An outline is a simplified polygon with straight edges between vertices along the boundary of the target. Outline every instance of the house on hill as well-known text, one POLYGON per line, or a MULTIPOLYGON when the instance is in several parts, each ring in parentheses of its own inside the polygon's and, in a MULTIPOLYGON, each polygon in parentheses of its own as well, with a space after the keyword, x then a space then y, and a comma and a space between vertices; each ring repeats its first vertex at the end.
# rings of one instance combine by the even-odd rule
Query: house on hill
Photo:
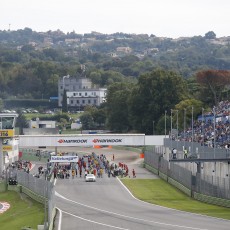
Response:
POLYGON ((59 79, 58 86, 58 106, 61 107, 62 105, 64 89, 66 91, 68 108, 74 108, 78 110, 78 111, 83 110, 83 109, 86 105, 95 106, 100 106, 101 103, 105 102, 106 98, 107 89, 105 88, 101 88, 93 86, 92 82, 90 79, 84 78, 80 78, 80 79, 67 75, 59 79))

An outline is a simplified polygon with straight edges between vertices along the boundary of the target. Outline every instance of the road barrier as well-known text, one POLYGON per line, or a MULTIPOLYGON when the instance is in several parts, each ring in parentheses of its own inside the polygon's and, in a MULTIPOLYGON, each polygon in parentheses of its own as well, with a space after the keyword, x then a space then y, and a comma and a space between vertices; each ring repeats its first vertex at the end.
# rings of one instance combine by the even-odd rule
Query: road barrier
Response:
POLYGON ((199 172, 194 175, 193 176, 191 171, 173 162, 170 162, 166 159, 164 159, 164 148, 155 146, 152 151, 145 151, 144 164, 145 168, 157 175, 164 180, 176 187, 183 192, 189 196, 193 197, 198 200, 217 205, 226 207, 230 207, 230 195, 229 191, 230 185, 230 178, 222 178, 200 174, 199 172))

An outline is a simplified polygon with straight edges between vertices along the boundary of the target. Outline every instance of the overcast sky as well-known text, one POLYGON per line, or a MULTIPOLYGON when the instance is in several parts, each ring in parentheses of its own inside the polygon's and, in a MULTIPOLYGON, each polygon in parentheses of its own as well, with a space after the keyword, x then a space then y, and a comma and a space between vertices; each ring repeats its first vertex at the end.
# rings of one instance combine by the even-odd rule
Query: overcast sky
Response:
POLYGON ((204 36, 207 31, 214 31, 218 37, 230 36, 230 0, 39 0, 1 0, 0 9, 0 30, 16 30, 28 27, 37 32, 52 30, 53 31, 59 29, 65 33, 74 31, 80 34, 89 33, 93 31, 110 34, 118 32, 139 34, 142 33, 175 38, 185 36, 195 36, 199 35, 204 36))

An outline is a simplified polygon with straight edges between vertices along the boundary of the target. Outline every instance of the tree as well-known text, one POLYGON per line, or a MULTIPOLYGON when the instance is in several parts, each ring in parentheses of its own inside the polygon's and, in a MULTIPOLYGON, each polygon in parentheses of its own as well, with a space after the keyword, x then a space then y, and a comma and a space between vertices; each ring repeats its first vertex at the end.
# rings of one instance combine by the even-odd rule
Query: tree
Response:
POLYGON ((27 52, 28 53, 35 50, 35 48, 31 45, 24 45, 23 47, 22 45, 21 51, 23 52, 27 52))
POLYGON ((47 85, 49 89, 49 91, 47 92, 44 91, 43 94, 46 96, 53 96, 58 94, 58 89, 57 85, 58 85, 59 76, 56 74, 52 74, 48 80, 47 81, 47 85))
POLYGON ((64 129, 66 129, 66 127, 68 123, 67 119, 63 118, 60 118, 59 124, 59 128, 64 129))
POLYGON ((84 110, 86 112, 84 113, 89 113, 92 117, 92 119, 93 123, 91 128, 95 129, 99 127, 100 128, 104 128, 104 126, 106 122, 106 109, 104 108, 99 108, 90 106, 86 106, 84 110))
MULTIPOLYGON (((183 129, 185 124, 187 128, 187 124, 191 124, 192 115, 194 117, 194 121, 196 119, 199 114, 201 114, 202 108, 204 106, 202 102, 198 100, 194 99, 186 99, 181 101, 176 105, 175 106, 175 110, 179 111, 178 112, 178 121, 179 129, 183 129)), ((175 121, 176 117, 175 119, 176 114, 174 112, 173 114, 173 118, 175 121)))
POLYGON ((29 127, 28 122, 26 119, 25 115, 19 110, 18 112, 17 110, 18 116, 16 120, 16 127, 20 128, 19 129, 19 135, 23 135, 23 128, 27 128, 29 127))
POLYGON ((92 129, 94 129, 94 123, 92 114, 91 114, 88 112, 84 112, 80 117, 81 122, 82 124, 82 128, 87 130, 92 129))
POLYGON ((97 127, 102 128, 105 126, 106 120, 106 110, 103 108, 99 108, 101 109, 96 110, 93 114, 94 123, 97 127))
POLYGON ((165 114, 162 114, 162 115, 158 121, 158 122, 155 128, 155 134, 157 133, 159 135, 164 135, 165 133, 166 130, 166 134, 167 135, 169 135, 169 133, 171 130, 171 119, 170 114, 166 113, 166 117, 165 114), (166 122, 166 127, 165 126, 165 120, 166 122), (165 129, 167 130, 164 129, 167 128, 165 129))
POLYGON ((140 77, 136 88, 132 92, 129 103, 130 107, 129 111, 130 117, 130 121, 134 129, 140 132, 147 134, 152 134, 152 128, 153 120, 156 127, 159 119, 164 113, 172 108, 181 100, 185 97, 186 91, 185 82, 182 77, 173 72, 169 71, 159 70, 155 70, 150 73, 144 74, 140 77))
POLYGON ((130 130, 131 126, 129 120, 129 110, 128 101, 133 85, 129 83, 114 83, 108 88, 107 95, 106 112, 107 110, 106 116, 107 114, 107 125, 112 131, 117 132, 126 132, 130 130))
POLYGON ((215 39, 216 38, 216 34, 212 31, 210 31, 206 33, 205 36, 206 39, 215 39))
POLYGON ((3 101, 0 97, 0 110, 1 112, 4 106, 3 101))
POLYGON ((230 71, 222 70, 203 70, 205 71, 201 71, 196 74, 196 79, 199 84, 203 87, 203 90, 207 90, 207 89, 211 92, 213 96, 212 99, 214 104, 217 105, 217 104, 221 99, 221 94, 224 89, 230 84, 230 71))

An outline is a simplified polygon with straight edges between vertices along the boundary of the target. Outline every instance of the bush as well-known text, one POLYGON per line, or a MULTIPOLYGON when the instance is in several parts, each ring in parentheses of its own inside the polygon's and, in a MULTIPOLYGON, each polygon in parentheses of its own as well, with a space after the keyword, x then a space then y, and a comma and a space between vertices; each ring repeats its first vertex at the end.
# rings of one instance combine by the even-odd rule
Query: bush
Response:
POLYGON ((57 108, 58 106, 58 102, 56 101, 52 101, 45 99, 41 100, 43 99, 5 99, 3 100, 4 104, 4 107, 7 108, 24 108, 22 107, 28 108, 30 107, 35 108, 40 107, 53 108, 57 108))

